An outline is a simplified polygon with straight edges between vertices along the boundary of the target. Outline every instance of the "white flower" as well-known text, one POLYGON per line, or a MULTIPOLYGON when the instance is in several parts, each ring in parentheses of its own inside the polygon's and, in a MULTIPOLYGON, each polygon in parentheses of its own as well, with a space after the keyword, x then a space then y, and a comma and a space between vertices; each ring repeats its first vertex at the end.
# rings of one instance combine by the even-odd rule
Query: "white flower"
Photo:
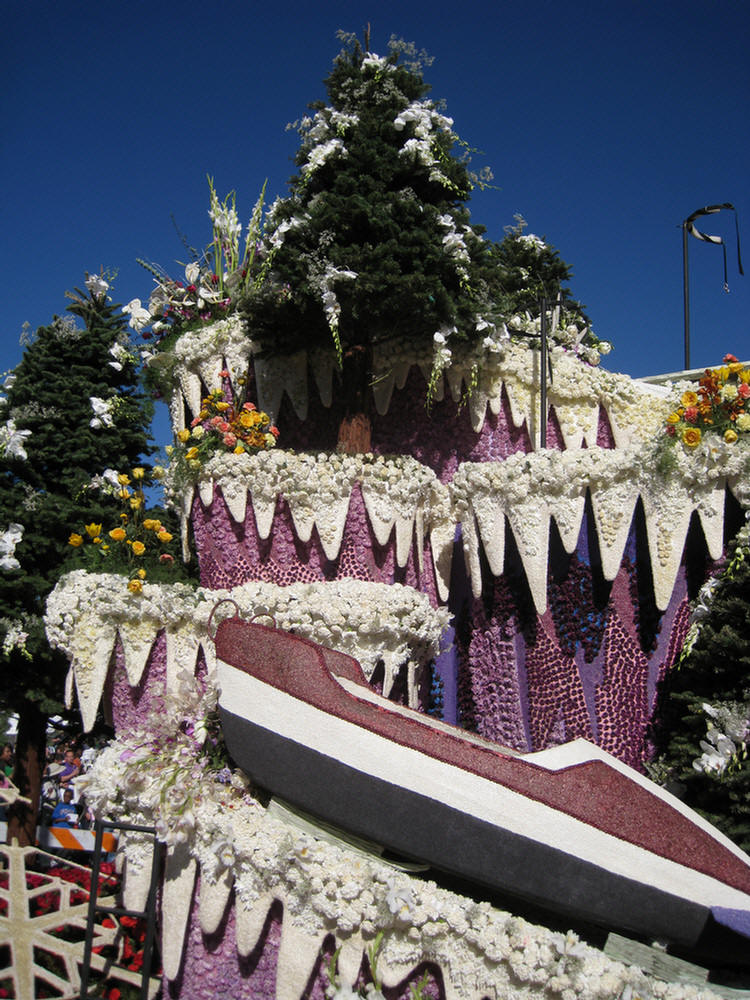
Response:
POLYGON ((25 461, 28 457, 24 444, 25 440, 30 437, 32 432, 26 429, 17 429, 14 419, 10 419, 2 426, 0 426, 0 453, 11 458, 15 457, 25 461))
POLYGON ((196 262, 190 262, 185 268, 185 277, 189 285, 190 284, 196 284, 200 276, 200 265, 196 262))
POLYGON ((103 427, 109 427, 113 426, 113 420, 111 412, 112 400, 105 400, 99 397, 89 397, 94 416, 90 421, 90 427, 97 429, 103 427))
POLYGON ((12 570, 20 568, 20 564, 14 555, 17 544, 21 541, 24 531, 24 526, 17 523, 11 523, 6 531, 0 534, 0 569, 5 570, 12 570))
POLYGON ((122 307, 122 312, 130 316, 129 324, 136 332, 140 333, 148 325, 151 320, 151 314, 148 309, 144 308, 139 298, 135 298, 126 305, 122 307))
POLYGON ((107 363, 117 371, 121 371, 124 365, 130 361, 130 355, 126 347, 120 343, 116 343, 110 348, 109 352, 115 360, 107 363))
POLYGON ((388 888, 385 901, 391 913, 395 915, 402 920, 406 920, 414 912, 415 908, 414 898, 412 893, 408 886, 398 886, 394 878, 389 878, 386 883, 388 888))
POLYGON ((91 294, 96 298, 102 298, 106 293, 110 286, 101 275, 94 274, 92 275, 87 275, 85 282, 86 287, 91 294))

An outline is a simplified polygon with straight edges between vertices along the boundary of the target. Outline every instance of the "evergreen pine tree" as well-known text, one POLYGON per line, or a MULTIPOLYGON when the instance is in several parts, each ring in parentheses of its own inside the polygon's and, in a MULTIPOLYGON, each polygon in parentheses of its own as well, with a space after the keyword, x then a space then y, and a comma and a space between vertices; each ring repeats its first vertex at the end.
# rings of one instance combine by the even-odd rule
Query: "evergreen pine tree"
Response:
POLYGON ((266 352, 287 353, 334 344, 343 373, 341 381, 351 413, 363 412, 373 346, 393 341, 423 349, 428 360, 446 341, 477 338, 488 327, 490 305, 485 272, 491 267, 490 245, 481 238, 481 230, 471 225, 466 204, 473 183, 466 164, 456 151, 460 144, 449 120, 435 102, 425 99, 428 89, 417 63, 403 58, 404 46, 394 45, 385 59, 365 51, 350 37, 326 81, 329 103, 310 105, 313 112, 298 125, 302 142, 295 161, 300 171, 290 181, 291 195, 274 203, 266 221, 264 281, 247 304, 253 338, 266 352))
POLYGON ((7 397, 0 405, 0 659, 4 659, 0 707, 20 714, 14 780, 33 807, 15 806, 9 812, 9 834, 23 843, 33 842, 36 813, 46 749, 46 731, 49 715, 62 711, 61 701, 68 664, 64 656, 48 646, 43 627, 44 602, 60 576, 70 552, 68 541, 71 531, 80 523, 100 522, 119 509, 116 501, 88 485, 108 469, 128 470, 151 450, 147 441, 151 409, 138 387, 136 356, 129 348, 123 315, 106 300, 106 283, 95 277, 87 281, 88 293, 77 291, 68 310, 84 324, 78 326, 72 316, 54 318, 50 325, 39 329, 26 348, 22 360, 5 383, 7 397))
POLYGON ((750 645, 747 640, 750 617, 750 551, 747 527, 739 533, 724 571, 704 588, 692 629, 680 660, 665 679, 658 716, 657 745, 659 752, 651 769, 654 776, 673 784, 686 803, 697 810, 746 851, 750 851, 750 767, 746 744, 750 736, 750 645))

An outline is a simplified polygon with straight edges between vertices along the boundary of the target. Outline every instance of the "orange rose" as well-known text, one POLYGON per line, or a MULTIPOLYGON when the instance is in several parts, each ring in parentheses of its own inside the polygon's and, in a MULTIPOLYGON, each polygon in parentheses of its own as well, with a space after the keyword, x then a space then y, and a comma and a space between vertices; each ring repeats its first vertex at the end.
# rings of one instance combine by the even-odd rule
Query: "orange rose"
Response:
POLYGON ((693 427, 687 427, 682 434, 682 441, 687 447, 694 448, 701 442, 701 432, 699 428, 693 427))

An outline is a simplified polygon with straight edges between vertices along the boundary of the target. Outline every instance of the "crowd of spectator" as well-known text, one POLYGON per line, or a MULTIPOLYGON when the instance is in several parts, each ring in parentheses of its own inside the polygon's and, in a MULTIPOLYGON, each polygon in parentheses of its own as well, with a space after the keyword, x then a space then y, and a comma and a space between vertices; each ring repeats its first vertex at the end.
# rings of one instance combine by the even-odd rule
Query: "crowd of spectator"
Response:
MULTIPOLYGON (((74 743, 56 742, 47 747, 47 760, 43 777, 40 808, 40 825, 87 829, 93 824, 93 817, 76 788, 76 778, 91 766, 97 751, 92 747, 82 747, 74 743)), ((0 788, 11 786, 14 767, 14 749, 11 743, 5 743, 0 752, 0 788)), ((0 823, 6 820, 6 811, 0 796, 0 823)))

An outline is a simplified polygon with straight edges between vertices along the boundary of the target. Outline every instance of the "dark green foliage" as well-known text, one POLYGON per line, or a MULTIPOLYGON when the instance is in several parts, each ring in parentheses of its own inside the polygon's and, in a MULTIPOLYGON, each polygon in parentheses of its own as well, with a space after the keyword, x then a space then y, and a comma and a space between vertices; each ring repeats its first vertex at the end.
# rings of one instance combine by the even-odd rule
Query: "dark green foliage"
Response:
POLYGON ((7 398, 0 409, 0 425, 11 419, 17 428, 32 432, 24 443, 27 459, 7 454, 0 458, 0 532, 13 523, 22 524, 24 533, 14 553, 21 567, 0 572, 0 642, 14 622, 29 633, 25 645, 6 650, 1 698, 3 706, 19 711, 29 701, 36 702, 44 714, 60 710, 67 661, 47 645, 42 623, 46 598, 63 571, 70 552, 68 537, 78 524, 117 517, 117 501, 98 490, 88 488, 93 478, 108 469, 128 470, 150 451, 148 444, 150 406, 139 390, 134 356, 128 354, 123 316, 102 297, 77 292, 68 310, 84 324, 78 327, 72 317, 55 318, 49 326, 38 329, 6 387, 7 398), (112 425, 90 426, 95 417, 90 397, 116 401, 111 410, 112 425), (126 349, 116 357, 109 351, 117 342, 126 349))
POLYGON ((487 302, 487 287, 481 270, 490 266, 490 247, 470 223, 465 203, 473 186, 466 164, 457 153, 457 138, 436 103, 424 101, 428 88, 415 64, 401 65, 397 46, 385 60, 372 57, 354 41, 339 55, 326 82, 330 103, 311 105, 314 114, 299 125, 301 144, 296 160, 299 171, 291 180, 291 195, 273 206, 267 223, 264 252, 265 281, 246 304, 253 336, 266 350, 281 353, 339 342, 341 351, 398 338, 430 349, 435 331, 455 327, 454 338, 474 336, 477 314, 487 302))
POLYGON ((656 775, 674 783, 687 804, 700 812, 746 851, 750 851, 750 764, 742 741, 749 739, 750 687, 750 557, 745 528, 741 540, 734 548, 727 567, 715 584, 704 609, 697 638, 665 680, 658 716, 656 775), (698 770, 692 764, 704 754, 719 762, 724 748, 724 760, 731 758, 722 772, 698 770), (703 709, 704 703, 710 706, 713 718, 703 709), (732 744, 722 741, 720 734, 732 740, 732 744))
POLYGON ((524 234, 526 223, 521 217, 517 217, 517 226, 507 228, 505 239, 492 248, 492 261, 495 269, 493 277, 493 289, 497 305, 504 314, 509 315, 526 312, 536 316, 539 311, 539 299, 543 294, 550 302, 561 296, 566 312, 572 317, 591 325, 580 303, 573 299, 570 290, 566 285, 571 276, 571 269, 561 258, 558 251, 541 239, 531 234, 524 234))

